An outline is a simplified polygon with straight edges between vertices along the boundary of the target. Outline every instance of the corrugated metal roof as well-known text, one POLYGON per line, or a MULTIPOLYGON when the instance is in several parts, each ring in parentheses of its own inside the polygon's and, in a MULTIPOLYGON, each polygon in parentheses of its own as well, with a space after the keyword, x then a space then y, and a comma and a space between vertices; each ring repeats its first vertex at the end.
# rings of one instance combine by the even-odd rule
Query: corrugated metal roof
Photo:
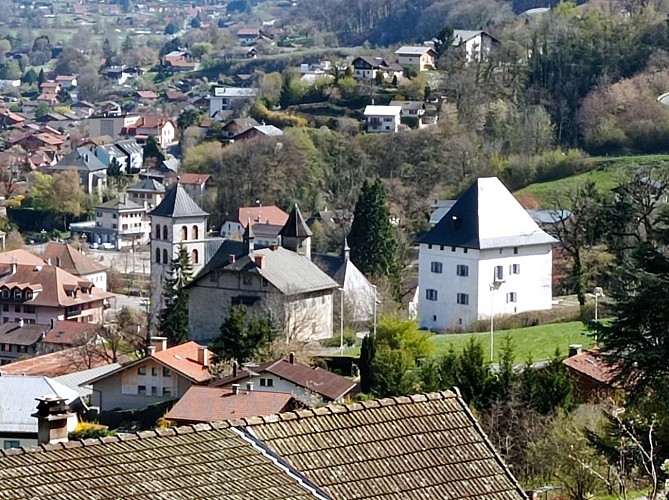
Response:
POLYGON ((127 192, 137 192, 139 191, 146 192, 144 191, 160 193, 165 192, 165 186, 156 180, 152 178, 145 178, 127 188, 127 192))
POLYGON ((53 379, 63 385, 76 392, 82 397, 88 396, 92 394, 92 388, 84 384, 90 380, 111 372, 121 367, 121 363, 112 363, 110 364, 92 368, 56 377, 53 379))
POLYGON ((177 183, 168 190, 163 200, 149 215, 167 217, 181 217, 208 216, 208 213, 202 210, 192 198, 188 195, 183 187, 177 183))
POLYGON ((1 375, 0 380, 0 432, 24 432, 37 433, 37 419, 30 415, 36 411, 37 405, 36 398, 51 394, 55 394, 65 399, 68 404, 79 398, 79 393, 51 378, 39 376, 27 376, 1 375))

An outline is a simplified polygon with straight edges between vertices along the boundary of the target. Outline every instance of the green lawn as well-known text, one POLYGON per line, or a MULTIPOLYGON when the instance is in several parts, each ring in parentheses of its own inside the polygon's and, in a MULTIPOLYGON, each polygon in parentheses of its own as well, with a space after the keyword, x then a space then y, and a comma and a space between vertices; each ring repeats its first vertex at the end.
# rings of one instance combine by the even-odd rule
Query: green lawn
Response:
MULTIPOLYGON (((555 354, 556 348, 559 348, 561 354, 566 356, 569 344, 581 344, 585 347, 590 347, 594 341, 589 337, 583 323, 579 321, 572 322, 547 324, 539 326, 497 331, 494 332, 494 360, 498 360, 499 349, 504 343, 506 336, 510 335, 514 344, 516 362, 524 362, 531 358, 534 361, 549 359, 555 354)), ((472 336, 481 342, 487 359, 489 359, 490 347, 490 332, 478 333, 444 334, 434 335, 431 339, 435 346, 435 354, 439 355, 447 353, 452 346, 455 351, 461 351, 472 336)))
POLYGON ((516 192, 515 195, 529 195, 537 199, 543 208, 553 208, 556 201, 556 194, 569 191, 588 180, 592 181, 603 191, 611 190, 629 175, 635 166, 646 166, 650 167, 657 166, 663 162, 669 161, 669 155, 639 155, 635 156, 605 157, 593 158, 596 168, 588 172, 562 179, 532 184, 516 192))

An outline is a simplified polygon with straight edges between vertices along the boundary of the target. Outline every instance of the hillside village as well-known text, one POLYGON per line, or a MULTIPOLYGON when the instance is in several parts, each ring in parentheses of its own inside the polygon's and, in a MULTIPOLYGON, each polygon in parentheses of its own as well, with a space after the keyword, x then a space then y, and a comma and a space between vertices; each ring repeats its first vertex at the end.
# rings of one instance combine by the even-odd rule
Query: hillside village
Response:
POLYGON ((451 0, 252 0, 196 1, 11 0, 0 7, 0 498, 116 498, 449 498, 558 500, 661 499, 669 498, 669 412, 666 404, 669 261, 669 137, 668 2, 485 0, 470 3, 451 0))

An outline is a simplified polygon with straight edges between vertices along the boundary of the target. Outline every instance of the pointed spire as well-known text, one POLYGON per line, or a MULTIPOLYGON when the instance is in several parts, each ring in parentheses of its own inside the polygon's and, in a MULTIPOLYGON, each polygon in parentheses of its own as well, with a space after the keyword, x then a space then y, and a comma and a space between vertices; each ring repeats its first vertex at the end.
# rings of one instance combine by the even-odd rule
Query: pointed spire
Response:
POLYGON ((304 238, 312 236, 312 232, 306 223, 297 204, 295 204, 293 209, 290 214, 286 223, 279 233, 282 237, 287 237, 304 238))
POLYGON ((243 236, 243 240, 244 244, 245 254, 251 254, 254 250, 254 235, 250 218, 248 218, 246 227, 243 236))
POLYGON ((350 260, 350 248, 347 242, 347 238, 345 236, 344 241, 343 250, 342 254, 342 258, 346 261, 350 260))

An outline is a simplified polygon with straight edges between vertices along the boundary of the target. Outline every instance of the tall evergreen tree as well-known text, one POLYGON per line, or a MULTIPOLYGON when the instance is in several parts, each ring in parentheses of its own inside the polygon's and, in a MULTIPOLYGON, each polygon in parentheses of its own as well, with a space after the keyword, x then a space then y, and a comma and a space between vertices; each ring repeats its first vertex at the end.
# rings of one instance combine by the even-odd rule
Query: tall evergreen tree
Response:
POLYGON ((126 35, 126 36, 122 44, 121 49, 122 53, 125 54, 135 49, 135 45, 134 41, 130 35, 126 35))
POLYGON ((363 184, 361 193, 355 206, 354 217, 348 239, 351 250, 350 255, 352 262, 365 274, 377 277, 389 277, 394 284, 399 281, 399 267, 397 253, 398 246, 393 227, 390 221, 390 214, 386 199, 385 188, 379 178, 371 185, 367 181, 363 184))
POLYGON ((363 338, 361 348, 360 356, 358 364, 360 375, 360 389, 362 393, 370 394, 374 384, 373 379, 373 373, 372 364, 376 354, 376 340, 374 335, 370 333, 370 334, 363 338))
POLYGON ((148 137, 143 148, 143 160, 145 164, 149 158, 155 158, 155 165, 158 166, 165 160, 165 156, 161 149, 160 145, 155 137, 151 136, 152 137, 148 137))
POLYGON ((160 314, 160 330, 172 346, 183 342, 188 337, 188 310, 189 294, 186 286, 192 278, 193 269, 188 251, 184 246, 180 246, 177 256, 171 261, 169 269, 169 278, 165 281, 163 289, 163 308, 160 314))
POLYGON ((39 73, 37 79, 38 85, 40 85, 46 81, 47 79, 43 68, 42 68, 39 73))

